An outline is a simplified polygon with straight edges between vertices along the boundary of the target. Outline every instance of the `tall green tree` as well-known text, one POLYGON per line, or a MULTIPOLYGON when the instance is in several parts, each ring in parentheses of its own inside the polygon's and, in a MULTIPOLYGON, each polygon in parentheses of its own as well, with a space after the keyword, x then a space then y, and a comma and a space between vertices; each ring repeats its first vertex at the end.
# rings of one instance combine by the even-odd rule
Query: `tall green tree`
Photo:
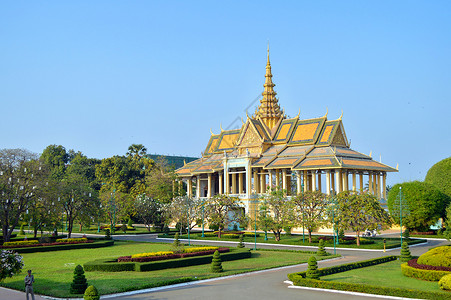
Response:
POLYGON ((328 220, 327 216, 326 211, 328 207, 328 202, 325 195, 319 191, 308 191, 303 193, 302 193, 293 198, 294 203, 296 210, 296 224, 299 226, 303 226, 308 230, 309 243, 313 242, 312 241, 312 232, 322 226, 328 224, 328 220))
POLYGON ((286 191, 281 189, 277 189, 271 191, 268 195, 263 198, 263 205, 267 207, 271 211, 271 215, 268 216, 269 227, 274 234, 276 241, 279 241, 283 228, 291 226, 295 223, 294 206, 294 202, 286 196, 286 191))
POLYGON ((336 197, 336 205, 335 216, 334 218, 339 227, 345 229, 350 229, 356 232, 357 243, 358 247, 360 244, 360 232, 361 232, 367 229, 376 229, 379 227, 384 228, 388 227, 392 224, 392 220, 388 213, 382 208, 379 201, 374 195, 367 193, 360 193, 349 191, 339 193, 336 197))
POLYGON ((21 149, 2 149, 0 152, 0 221, 4 238, 4 241, 9 241, 14 228, 19 224, 20 217, 29 207, 34 200, 38 198, 38 193, 46 184, 47 173, 46 170, 37 159, 37 155, 27 150, 21 149))
MULTIPOLYGON (((404 226, 410 230, 423 231, 427 231, 431 225, 435 225, 440 217, 446 217, 445 208, 450 204, 450 198, 433 185, 428 183, 415 181, 394 185, 388 195, 387 205, 391 214, 394 215, 399 208, 395 207, 396 200, 398 196, 401 187, 402 193, 409 210, 409 215, 402 219, 403 226, 404 226)), ((399 218, 394 218, 394 223, 399 224, 399 218)))

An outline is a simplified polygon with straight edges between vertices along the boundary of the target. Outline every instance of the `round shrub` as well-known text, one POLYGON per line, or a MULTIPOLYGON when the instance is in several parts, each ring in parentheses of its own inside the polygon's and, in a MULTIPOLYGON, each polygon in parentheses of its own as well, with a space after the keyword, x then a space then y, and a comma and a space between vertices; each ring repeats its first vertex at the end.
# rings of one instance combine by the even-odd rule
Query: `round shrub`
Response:
POLYGON ((451 267, 451 246, 441 246, 432 249, 425 253, 421 255, 418 259, 418 264, 447 267, 451 267))
POLYGON ((445 290, 451 290, 451 274, 447 275, 446 275, 441 278, 438 283, 440 289, 445 290))
POLYGON ((90 285, 85 291, 84 296, 84 300, 99 300, 100 298, 98 291, 93 285, 90 285))
POLYGON ((425 178, 425 182, 435 185, 441 191, 451 197, 451 157, 439 161, 435 164, 429 169, 425 178))

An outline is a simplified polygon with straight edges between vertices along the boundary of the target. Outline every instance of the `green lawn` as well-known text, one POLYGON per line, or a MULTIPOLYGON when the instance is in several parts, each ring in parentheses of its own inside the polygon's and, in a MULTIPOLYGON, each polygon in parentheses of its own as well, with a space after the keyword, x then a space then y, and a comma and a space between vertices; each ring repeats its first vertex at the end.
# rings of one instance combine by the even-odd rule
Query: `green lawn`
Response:
MULTIPOLYGON (((229 275, 270 268, 306 262, 311 255, 299 252, 277 251, 260 251, 253 251, 251 258, 223 263, 224 273, 218 274, 210 273, 210 265, 204 265, 147 272, 85 272, 89 284, 95 285, 102 295, 162 285, 166 281, 171 282, 188 276, 193 280, 229 275)), ((37 253, 23 254, 25 265, 23 270, 32 269, 35 277, 34 289, 36 293, 59 297, 75 297, 68 292, 73 278, 73 271, 76 265, 85 263, 94 259, 129 255, 138 253, 169 250, 170 244, 126 242, 117 241, 115 246, 105 248, 72 250, 37 253)), ((20 290, 24 289, 23 279, 26 272, 22 273, 6 280, 0 285, 20 290)))
POLYGON ((390 262, 381 264, 374 266, 357 269, 321 277, 321 280, 367 284, 381 286, 386 286, 399 288, 412 289, 426 291, 441 291, 449 294, 451 299, 451 293, 439 289, 437 282, 424 281, 404 276, 401 271, 401 261, 392 261, 390 262))
MULTIPOLYGON (((258 233, 261 235, 257 239, 257 243, 282 244, 294 245, 303 246, 313 246, 318 247, 318 243, 308 243, 308 235, 305 236, 305 242, 303 242, 303 235, 282 235, 280 241, 275 241, 274 236, 269 234, 268 235, 268 240, 265 240, 263 233, 258 233)), ((341 244, 335 246, 341 248, 351 248, 374 249, 383 249, 384 245, 383 242, 384 238, 366 238, 364 239, 374 240, 375 244, 363 244, 359 246, 352 244, 341 244)), ((202 238, 201 233, 194 233, 190 234, 190 239, 209 240, 215 240, 234 241, 238 242, 238 238, 231 238, 223 237, 220 239, 217 237, 206 237, 202 238)), ((400 239, 390 238, 386 238, 386 245, 387 249, 392 248, 400 247, 400 239)), ((249 243, 254 243, 255 239, 254 237, 246 236, 243 241, 249 243)), ((329 240, 325 244, 326 247, 333 247, 333 241, 329 240)), ((189 236, 185 234, 179 237, 186 240, 189 236)), ((159 237, 173 237, 171 236, 165 236, 161 234, 159 237)))

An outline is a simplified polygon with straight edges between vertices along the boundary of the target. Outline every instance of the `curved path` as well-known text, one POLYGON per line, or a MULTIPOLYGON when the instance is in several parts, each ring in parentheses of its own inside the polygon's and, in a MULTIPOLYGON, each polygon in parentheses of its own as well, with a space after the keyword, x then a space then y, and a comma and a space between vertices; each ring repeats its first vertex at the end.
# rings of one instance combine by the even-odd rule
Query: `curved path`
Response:
MULTIPOLYGON (((136 300, 153 299, 270 299, 322 299, 326 300, 365 299, 381 299, 381 296, 376 297, 334 293, 322 291, 318 291, 288 288, 284 281, 288 279, 286 274, 306 270, 307 264, 299 265, 244 274, 239 276, 233 276, 211 280, 201 281, 177 286, 152 289, 148 291, 139 291, 139 294, 131 295, 112 295, 107 298, 116 299, 132 299, 136 300)), ((336 265, 383 256, 392 254, 399 255, 399 249, 392 250, 385 253, 381 251, 347 250, 337 249, 337 253, 342 255, 342 258, 338 259, 319 262, 319 267, 324 267, 336 265)), ((410 249, 413 255, 419 255, 427 251, 429 248, 448 243, 445 241, 429 240, 428 244, 413 246, 410 249)), ((148 237, 150 236, 122 237, 119 236, 114 239, 123 240, 148 241, 160 242, 165 240, 148 237)), ((230 243, 215 243, 211 241, 191 241, 192 244, 207 244, 230 245, 230 243)), ((302 249, 309 250, 309 248, 292 246, 294 247, 282 247, 285 249, 302 249)), ((258 248, 280 248, 272 245, 263 246, 259 244, 258 248)), ((247 244, 246 247, 253 247, 255 244, 247 244)))

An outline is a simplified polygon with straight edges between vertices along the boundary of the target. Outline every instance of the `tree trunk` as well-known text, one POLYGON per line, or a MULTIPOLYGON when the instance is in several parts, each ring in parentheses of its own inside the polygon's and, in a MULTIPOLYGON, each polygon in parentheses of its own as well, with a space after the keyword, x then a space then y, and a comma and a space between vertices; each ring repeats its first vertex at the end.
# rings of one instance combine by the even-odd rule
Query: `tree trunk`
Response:
POLYGON ((275 236, 275 241, 280 241, 280 231, 273 231, 275 236))
POLYGON ((360 246, 360 231, 355 232, 357 233, 356 242, 357 246, 360 246))
POLYGON ((312 243, 312 239, 311 230, 308 230, 309 242, 310 243, 312 243))
POLYGON ((221 237, 221 227, 219 227, 218 231, 219 229, 218 236, 220 239, 221 237))

